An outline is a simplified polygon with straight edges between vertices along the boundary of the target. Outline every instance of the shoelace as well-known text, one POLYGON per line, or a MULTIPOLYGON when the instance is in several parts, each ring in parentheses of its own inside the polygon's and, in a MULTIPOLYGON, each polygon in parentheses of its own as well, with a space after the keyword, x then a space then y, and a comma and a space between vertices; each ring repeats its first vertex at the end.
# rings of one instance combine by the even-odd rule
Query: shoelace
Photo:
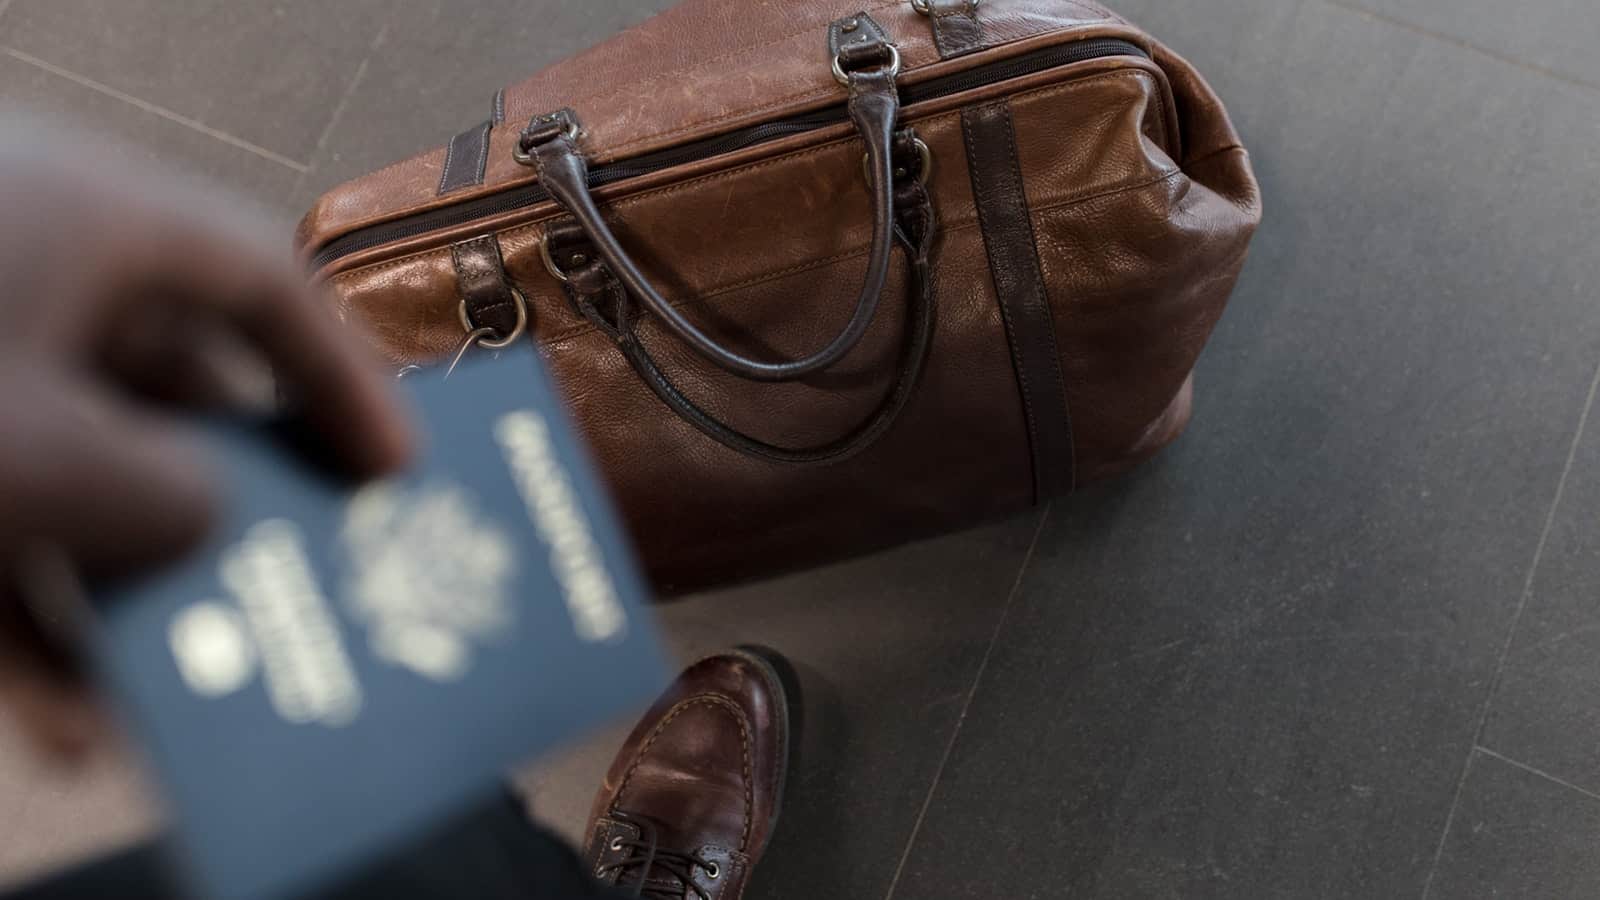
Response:
POLYGON ((655 900, 711 900, 710 895, 693 881, 695 870, 703 870, 715 879, 719 873, 718 865, 693 854, 659 848, 656 827, 649 820, 616 811, 612 816, 639 829, 640 839, 632 841, 615 838, 611 848, 633 851, 627 858, 601 868, 598 874, 604 877, 615 873, 618 877, 616 887, 633 889, 630 896, 655 900))

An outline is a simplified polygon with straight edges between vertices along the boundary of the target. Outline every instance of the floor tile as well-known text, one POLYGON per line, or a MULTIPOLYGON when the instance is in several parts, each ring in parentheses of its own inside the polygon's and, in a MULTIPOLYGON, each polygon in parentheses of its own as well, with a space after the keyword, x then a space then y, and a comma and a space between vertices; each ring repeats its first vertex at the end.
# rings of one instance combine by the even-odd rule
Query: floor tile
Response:
MULTIPOLYGON (((806 696, 804 735, 777 835, 748 898, 882 897, 914 823, 1037 524, 1032 516, 775 581, 669 604, 662 610, 668 633, 685 661, 727 647, 751 643, 771 646, 787 655, 800 671, 806 696)), ((579 842, 594 792, 629 724, 543 764, 529 776, 535 808, 543 819, 579 842)))
POLYGON ((0 42, 300 162, 307 162, 370 44, 389 4, 383 0, 236 2, 232 0, 116 0, 15 0, 0 22, 0 42))
POLYGON ((306 209, 321 193, 342 182, 423 151, 445 145, 458 132, 488 119, 496 91, 675 4, 675 0, 564 0, 540 4, 536 16, 519 0, 465 3, 448 0, 421 0, 399 5, 390 17, 377 49, 316 158, 297 203, 306 209))
POLYGON ((1600 184, 1573 176, 1600 167, 1600 96, 1317 1, 1270 15, 1271 41, 1239 41, 1256 10, 1186 31, 1175 16, 1169 38, 1196 59, 1238 58, 1220 68, 1263 182, 1267 218, 1234 303, 1201 367, 1195 428, 1175 450, 1135 479, 1091 492, 1053 513, 895 897, 1406 897, 1420 894, 1600 352, 1592 286, 1600 281, 1591 235, 1600 184))
POLYGON ((1591 410, 1582 441, 1577 447, 1556 514, 1486 723, 1482 745, 1600 794, 1600 704, 1595 703, 1600 682, 1600 533, 1596 528, 1596 512, 1600 507, 1600 415, 1591 410))
POLYGON ((299 179, 301 173, 94 90, 16 58, 0 52, 0 111, 20 112, 95 141, 95 151, 108 159, 121 159, 141 165, 155 165, 223 189, 249 202, 283 228, 293 221, 283 200, 299 179))
POLYGON ((1520 3, 1509 0, 1453 0, 1447 4, 1428 0, 1333 0, 1449 39, 1456 40, 1553 75, 1575 80, 1600 90, 1600 62, 1592 48, 1596 33, 1594 4, 1588 0, 1534 0, 1520 3))
POLYGON ((1451 833, 1428 896, 1452 900, 1582 898, 1600 896, 1600 813, 1600 796, 1581 794, 1503 758, 1482 754, 1474 758, 1451 833))
MULTIPOLYGON (((1053 508, 964 725, 960 715, 1019 564, 1036 532, 1037 516, 664 608, 667 632, 684 659, 741 641, 770 644, 796 658, 808 677, 808 735, 778 839, 750 897, 1011 897, 1420 897, 1600 354, 1593 225, 1600 206, 1600 117, 1593 4, 1548 0, 1512 7, 1503 0, 1114 0, 1114 5, 1193 59, 1229 102, 1262 176, 1268 216, 1237 298, 1202 366, 1196 428, 1177 448, 1139 474, 1053 508), (943 775, 904 870, 895 871, 935 774, 943 775)), ((0 44, 168 112, 169 119, 12 56, 0 55, 0 100, 70 117, 129 143, 115 150, 223 181, 287 219, 336 182, 434 145, 485 115, 492 91, 667 5, 669 0, 520 3, 450 3, 17 0, 0 18, 0 44), (204 133, 208 128, 310 169, 306 174, 204 133)), ((1432 898, 1596 896, 1600 779, 1600 721, 1591 695, 1600 673, 1599 569, 1589 513, 1600 501, 1600 422, 1590 421, 1559 507, 1432 884, 1432 898)), ((36 767, 0 725, 0 883, 150 830, 158 817, 136 768, 114 760, 70 782, 36 767)), ((624 723, 526 774, 540 816, 575 837, 624 723)))

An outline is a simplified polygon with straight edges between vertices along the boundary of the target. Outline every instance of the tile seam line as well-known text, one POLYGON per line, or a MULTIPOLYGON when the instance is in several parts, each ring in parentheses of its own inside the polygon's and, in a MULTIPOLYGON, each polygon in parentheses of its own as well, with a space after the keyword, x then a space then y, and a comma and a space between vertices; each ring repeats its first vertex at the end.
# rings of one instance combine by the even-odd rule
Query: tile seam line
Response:
POLYGON ((1565 489, 1581 445, 1600 382, 1600 362, 1596 363, 1583 407, 1570 442, 1566 460, 1551 501, 1496 663, 1475 727, 1423 888, 1421 900, 1426 900, 1430 897, 1446 843, 1452 830, 1472 761, 1483 745, 1484 730, 1503 677, 1504 670, 1535 582, 1545 549, 1564 495, 1565 489))
POLYGON ((1040 515, 1034 532, 993 630, 984 654, 925 796, 883 900, 892 900, 917 842, 925 819, 978 691, 1025 575, 1029 568, 1053 507, 1053 503, 1047 503, 1040 515))
POLYGON ((297 198, 311 175, 317 171, 317 162, 322 159, 328 143, 333 133, 342 121, 354 96, 364 82, 372 60, 386 41, 390 23, 384 23, 369 44, 367 53, 358 66, 339 101, 336 105, 314 147, 311 161, 296 180, 291 196, 297 198))
POLYGON ((299 162, 243 139, 85 76, 9 46, 0 46, 0 53, 18 61, 181 126, 304 175, 310 169, 308 164, 299 162))
POLYGON ((1537 65, 1509 54, 1476 44, 1458 37, 1345 0, 1322 0, 1326 5, 1359 15, 1451 45, 1559 82, 1590 91, 1600 91, 1600 83, 1595 82, 1537 65))
POLYGON ((1600 801, 1600 794, 1586 789, 1528 764, 1504 755, 1482 745, 1474 746, 1475 752, 1499 761, 1591 799, 1600 801))

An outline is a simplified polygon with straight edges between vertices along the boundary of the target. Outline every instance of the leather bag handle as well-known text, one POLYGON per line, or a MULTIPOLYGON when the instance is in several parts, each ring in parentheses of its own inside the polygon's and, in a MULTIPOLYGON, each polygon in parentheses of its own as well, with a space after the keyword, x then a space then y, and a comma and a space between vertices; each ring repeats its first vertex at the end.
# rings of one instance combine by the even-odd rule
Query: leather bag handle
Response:
POLYGON ((784 447, 760 440, 721 421, 689 399, 663 371, 635 332, 636 314, 628 290, 612 276, 603 260, 595 259, 588 247, 568 244, 574 238, 585 241, 586 236, 573 224, 551 226, 544 244, 562 243, 561 257, 587 260, 573 267, 564 286, 576 309, 616 343, 634 370, 656 396, 683 419, 720 444, 746 455, 779 463, 814 464, 842 462, 870 446, 889 429, 908 402, 918 382, 932 344, 935 307, 933 295, 932 257, 936 228, 932 204, 924 183, 909 177, 895 187, 898 201, 894 235, 906 252, 909 271, 908 325, 894 382, 875 410, 844 436, 819 445, 798 448, 784 447))
POLYGON ((895 80, 899 67, 899 57, 891 44, 877 42, 849 45, 836 56, 834 67, 849 89, 848 113, 865 145, 872 201, 872 239, 864 282, 850 320, 833 340, 812 355, 788 361, 760 361, 722 346, 679 312, 653 287, 608 226, 588 188, 588 167, 576 141, 579 128, 570 111, 535 117, 521 136, 517 158, 533 165, 545 190, 581 227, 599 255, 622 285, 670 330, 702 356, 730 373, 761 382, 794 381, 835 364, 860 343, 875 314, 887 282, 891 254, 895 243, 895 128, 900 105, 895 80))

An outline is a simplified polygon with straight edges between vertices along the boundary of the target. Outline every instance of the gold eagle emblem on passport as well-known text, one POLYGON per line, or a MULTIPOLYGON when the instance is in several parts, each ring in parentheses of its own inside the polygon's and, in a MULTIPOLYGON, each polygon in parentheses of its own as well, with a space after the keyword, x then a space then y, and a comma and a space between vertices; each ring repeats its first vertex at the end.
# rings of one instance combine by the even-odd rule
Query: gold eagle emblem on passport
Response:
POLYGON ((475 644, 494 640, 513 626, 516 608, 510 592, 518 571, 513 540, 481 513, 471 492, 457 483, 437 481, 414 486, 380 483, 360 491, 349 504, 340 538, 349 563, 342 597, 352 615, 367 626, 370 649, 379 658, 438 682, 458 681, 469 671, 475 644))

